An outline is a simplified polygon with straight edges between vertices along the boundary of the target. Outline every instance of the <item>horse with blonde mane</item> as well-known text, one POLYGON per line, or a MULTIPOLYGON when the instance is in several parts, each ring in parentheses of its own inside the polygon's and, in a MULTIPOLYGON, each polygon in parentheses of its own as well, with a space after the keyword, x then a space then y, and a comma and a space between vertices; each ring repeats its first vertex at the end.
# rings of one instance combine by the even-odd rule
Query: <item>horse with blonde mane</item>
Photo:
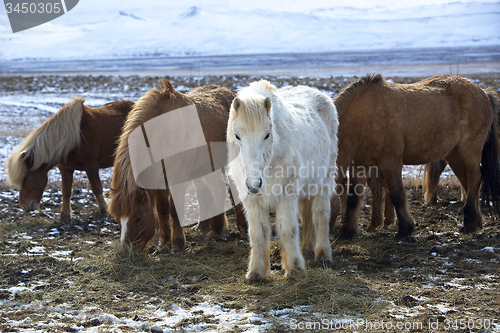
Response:
POLYGON ((330 98, 317 90, 303 86, 278 89, 267 81, 261 80, 241 89, 232 104, 227 130, 227 140, 229 147, 229 175, 236 186, 246 212, 251 246, 251 253, 246 277, 250 284, 268 279, 270 268, 271 227, 269 217, 270 210, 276 210, 276 228, 280 241, 283 267, 288 278, 305 269, 305 262, 299 246, 299 211, 302 218, 304 235, 301 249, 307 253, 314 253, 316 263, 327 264, 333 259, 329 236, 330 199, 335 189, 334 181, 337 152, 337 134, 338 122, 336 110, 330 98))
MULTIPOLYGON (((338 184, 346 184, 345 172, 349 166, 376 167, 387 184, 391 201, 395 208, 399 227, 397 237, 406 238, 412 234, 414 227, 401 177, 402 166, 424 164, 444 159, 450 166, 459 180, 465 194, 464 215, 464 233, 473 233, 483 226, 479 205, 479 189, 482 182, 483 203, 496 213, 500 214, 500 168, 498 158, 498 131, 497 127, 498 97, 491 91, 482 89, 464 78, 448 75, 432 77, 413 84, 398 84, 386 82, 380 75, 367 75, 349 86, 333 99, 339 112, 340 125, 339 130, 338 184)), ((341 231, 344 238, 351 238, 356 234, 358 213, 360 208, 361 196, 354 191, 355 186, 363 181, 354 174, 350 176, 349 192, 341 231)), ((338 213, 337 198, 333 198, 332 225, 338 213)))
MULTIPOLYGON (((220 142, 225 142, 225 130, 229 114, 229 108, 234 97, 233 93, 227 89, 212 85, 196 88, 184 94, 175 90, 168 80, 162 80, 164 86, 149 91, 137 101, 132 112, 127 119, 120 138, 115 160, 111 188, 111 195, 108 207, 110 213, 120 225, 121 243, 132 243, 138 250, 144 250, 158 228, 160 233, 160 247, 171 241, 173 251, 182 251, 185 247, 185 238, 167 181, 165 168, 173 168, 166 163, 174 163, 174 168, 181 169, 190 165, 185 161, 177 159, 166 162, 162 159, 162 164, 165 180, 164 189, 149 189, 138 186, 135 180, 130 151, 129 139, 133 131, 137 128, 144 128, 144 124, 154 118, 190 105, 195 105, 203 132, 205 141, 209 143, 220 142), (168 215, 172 217, 171 222, 168 215)), ((211 230, 206 237, 217 237, 221 235, 226 224, 225 214, 223 213, 199 224, 199 228, 207 230, 207 222, 211 230)), ((242 237, 246 237, 246 223, 241 210, 241 205, 235 206, 238 228, 242 237)), ((184 206, 184 201, 177 203, 184 206)), ((183 195, 179 200, 185 200, 183 195)), ((197 191, 201 190, 197 184, 197 191)))
POLYGON ((68 220, 72 218, 72 213, 70 201, 72 192, 73 174, 75 170, 85 171, 88 177, 93 192, 96 198, 100 215, 106 213, 106 206, 102 192, 102 186, 99 176, 99 169, 111 167, 113 163, 113 154, 116 148, 116 142, 120 135, 126 116, 131 110, 134 103, 130 101, 119 101, 106 104, 100 107, 91 107, 83 105, 85 99, 77 97, 73 101, 68 103, 39 127, 30 133, 26 139, 16 148, 9 158, 7 164, 7 174, 9 184, 20 189, 19 194, 19 204, 26 211, 32 211, 38 207, 48 180, 47 174, 49 170, 56 166, 60 169, 62 180, 62 208, 60 216, 61 220, 68 220))

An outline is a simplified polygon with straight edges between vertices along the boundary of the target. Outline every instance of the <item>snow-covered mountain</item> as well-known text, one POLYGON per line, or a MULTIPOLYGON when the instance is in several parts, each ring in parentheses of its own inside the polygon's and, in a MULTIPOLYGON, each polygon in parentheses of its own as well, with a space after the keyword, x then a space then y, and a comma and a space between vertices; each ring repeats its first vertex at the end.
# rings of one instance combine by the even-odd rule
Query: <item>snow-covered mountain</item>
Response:
POLYGON ((267 1, 261 0, 234 1, 198 0, 180 2, 153 0, 140 1, 96 0, 80 0, 79 4, 70 12, 53 21, 13 35, 4 7, 0 8, 0 60, 27 59, 95 59, 152 56, 215 55, 352 51, 382 49, 489 46, 500 45, 500 2, 457 2, 447 3, 440 0, 428 0, 414 1, 409 5, 394 0, 376 1, 338 1, 316 0, 267 1))

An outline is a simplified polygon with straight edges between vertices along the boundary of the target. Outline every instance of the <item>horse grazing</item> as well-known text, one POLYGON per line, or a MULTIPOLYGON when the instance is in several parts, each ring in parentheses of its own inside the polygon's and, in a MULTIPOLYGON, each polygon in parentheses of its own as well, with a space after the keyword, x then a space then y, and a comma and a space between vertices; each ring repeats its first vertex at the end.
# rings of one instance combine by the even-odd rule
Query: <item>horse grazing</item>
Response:
MULTIPOLYGON (((138 100, 126 121, 119 142, 115 160, 112 180, 110 200, 108 204, 109 212, 120 225, 121 243, 131 243, 140 250, 144 250, 158 228, 160 232, 160 247, 171 241, 173 251, 182 251, 185 247, 185 236, 179 220, 168 185, 165 178, 165 189, 146 189, 138 186, 134 177, 130 152, 129 139, 133 131, 138 127, 144 129, 144 124, 154 118, 167 113, 191 105, 195 105, 203 132, 205 141, 209 143, 220 142, 225 142, 225 131, 229 115, 229 108, 235 94, 225 88, 219 88, 213 85, 196 88, 184 94, 175 90, 168 80, 162 80, 164 86, 149 91, 138 100), (170 224, 169 214, 173 218, 170 224)), ((206 229, 209 222, 211 230, 207 236, 212 238, 222 234, 226 222, 224 212, 207 221, 200 223, 199 228, 206 229)), ((162 160, 162 166, 165 174, 165 168, 183 169, 190 166, 190 162, 181 158, 162 160)), ((246 237, 246 224, 240 204, 235 207, 238 227, 242 237, 246 237)), ((207 190, 198 184, 196 190, 207 190)), ((184 206, 184 201, 178 204, 184 206)), ((183 195, 180 200, 185 200, 183 195)))
MULTIPOLYGON (((350 85, 334 98, 339 114, 339 155, 338 160, 339 184, 345 184, 345 172, 350 165, 369 167, 375 166, 386 181, 391 200, 395 208, 399 226, 397 236, 404 238, 410 236, 414 228, 401 178, 401 171, 404 164, 413 165, 424 164, 444 159, 450 166, 459 180, 466 196, 464 207, 464 232, 471 233, 482 227, 482 220, 479 208, 479 189, 482 181, 483 201, 496 212, 500 214, 500 170, 498 158, 498 138, 497 123, 498 99, 494 93, 480 88, 464 78, 448 75, 432 77, 413 84, 396 84, 387 82, 379 75, 368 75, 350 85)), ((353 190, 360 181, 354 173, 349 175, 351 181, 342 230, 343 238, 349 238, 356 234, 360 195, 353 190)), ((331 222, 338 213, 338 205, 334 205, 331 222)))
POLYGON ((99 176, 99 169, 111 167, 113 163, 113 154, 127 114, 131 111, 134 103, 130 101, 119 101, 106 104, 100 107, 91 107, 83 105, 84 99, 78 97, 62 107, 58 112, 47 120, 38 128, 31 132, 28 136, 9 157, 7 165, 8 183, 20 189, 19 196, 20 206, 26 211, 32 211, 38 207, 48 180, 47 172, 57 165, 61 173, 62 179, 62 208, 60 216, 62 220, 71 219, 72 214, 70 202, 72 192, 73 174, 74 170, 85 171, 98 204, 99 212, 103 215, 106 211, 106 206, 102 192, 102 186, 99 176))
POLYGON ((262 80, 253 83, 239 92, 232 104, 227 130, 227 140, 229 147, 229 176, 235 184, 244 206, 249 227, 251 250, 248 270, 246 277, 251 283, 261 281, 268 277, 270 268, 271 225, 269 219, 270 209, 276 210, 276 227, 280 240, 283 267, 288 278, 305 268, 305 262, 299 247, 299 206, 301 206, 304 235, 302 250, 308 253, 313 252, 317 263, 329 263, 332 259, 329 237, 330 198, 334 191, 335 166, 337 155, 337 135, 338 121, 335 107, 326 94, 305 86, 289 87, 278 89, 267 81, 262 80))

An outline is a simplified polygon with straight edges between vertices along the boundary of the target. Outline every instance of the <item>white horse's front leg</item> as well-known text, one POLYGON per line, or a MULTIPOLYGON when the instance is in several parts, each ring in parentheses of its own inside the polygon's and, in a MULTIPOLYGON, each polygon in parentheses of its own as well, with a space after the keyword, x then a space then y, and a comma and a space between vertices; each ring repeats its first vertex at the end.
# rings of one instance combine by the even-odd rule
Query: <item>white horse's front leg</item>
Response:
POLYGON ((269 211, 257 203, 257 200, 252 200, 247 198, 247 200, 244 204, 246 211, 246 215, 248 222, 248 227, 250 239, 251 250, 248 271, 245 278, 251 283, 260 282, 264 280, 269 276, 270 264, 271 228, 269 218, 269 211))
POLYGON ((329 264, 332 260, 332 251, 329 239, 329 222, 331 210, 330 197, 329 193, 322 193, 315 196, 313 200, 312 210, 315 233, 315 245, 314 250, 316 263, 323 264, 321 265, 329 264))
POLYGON ((298 217, 298 202, 297 198, 291 197, 284 197, 277 207, 276 214, 276 224, 277 230, 280 240, 282 259, 282 264, 287 278, 295 275, 305 269, 305 261, 300 249, 300 241, 298 217))

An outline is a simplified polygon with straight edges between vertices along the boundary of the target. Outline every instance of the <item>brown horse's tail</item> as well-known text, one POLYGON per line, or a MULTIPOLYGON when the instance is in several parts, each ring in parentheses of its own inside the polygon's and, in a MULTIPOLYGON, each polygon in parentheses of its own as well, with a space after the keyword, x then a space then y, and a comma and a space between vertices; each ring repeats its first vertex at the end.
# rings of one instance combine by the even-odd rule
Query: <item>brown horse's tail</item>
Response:
POLYGON ((500 216, 500 174, 499 151, 499 136, 497 123, 498 119, 499 100, 495 93, 489 89, 484 91, 489 98, 493 109, 494 117, 488 136, 483 148, 481 162, 482 184, 482 195, 483 203, 489 208, 493 210, 496 214, 500 216))

